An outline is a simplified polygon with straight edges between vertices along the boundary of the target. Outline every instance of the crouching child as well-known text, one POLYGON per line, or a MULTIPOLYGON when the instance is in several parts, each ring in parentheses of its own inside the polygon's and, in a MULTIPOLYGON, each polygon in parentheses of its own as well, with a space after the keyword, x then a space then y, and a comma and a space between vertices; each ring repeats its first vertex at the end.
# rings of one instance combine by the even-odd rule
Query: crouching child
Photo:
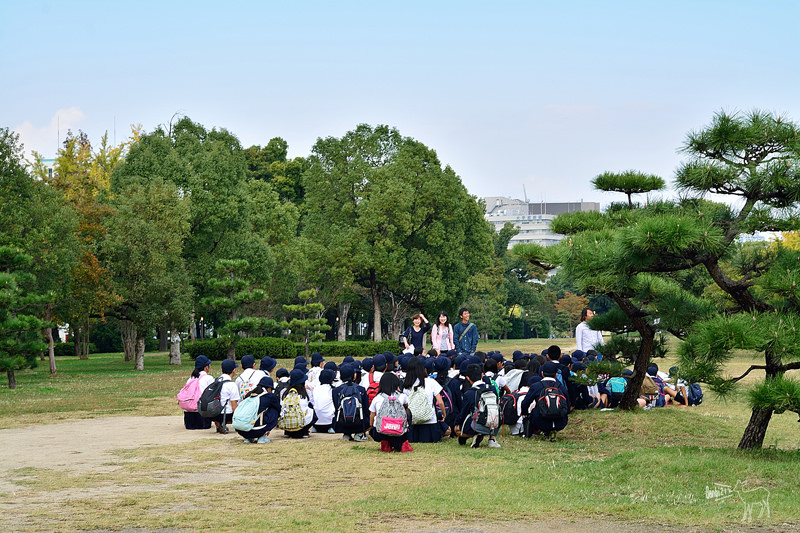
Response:
POLYGON ((370 435, 376 442, 380 442, 380 448, 382 452, 389 452, 393 451, 406 452, 414 451, 408 441, 408 422, 406 410, 408 403, 408 398, 400 389, 401 383, 398 377, 392 373, 384 373, 380 379, 378 392, 370 406, 370 435))
POLYGON ((478 448, 484 437, 488 436, 488 447, 499 448, 500 444, 495 440, 500 427, 500 408, 497 394, 494 388, 482 381, 483 373, 480 365, 471 364, 467 366, 465 377, 465 386, 469 386, 464 392, 462 403, 462 408, 457 418, 458 422, 457 430, 459 444, 465 445, 468 439, 472 436, 471 448, 478 448))
POLYGON ((255 389, 249 391, 238 406, 233 416, 233 426, 239 435, 243 437, 245 443, 257 443, 262 444, 270 442, 269 434, 277 425, 281 409, 280 399, 273 393, 274 383, 270 377, 262 377, 255 389))

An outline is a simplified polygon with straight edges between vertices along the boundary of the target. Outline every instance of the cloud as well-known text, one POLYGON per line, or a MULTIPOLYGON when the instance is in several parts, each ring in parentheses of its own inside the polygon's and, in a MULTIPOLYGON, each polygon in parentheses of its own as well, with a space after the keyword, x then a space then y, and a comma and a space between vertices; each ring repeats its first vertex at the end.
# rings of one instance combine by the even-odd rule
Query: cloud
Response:
POLYGON ((15 132, 19 134, 20 140, 24 146, 26 155, 30 155, 31 151, 37 151, 45 158, 53 158, 68 130, 75 132, 84 124, 85 116, 82 110, 76 106, 65 109, 60 109, 52 116, 48 124, 39 127, 28 120, 13 128, 15 132))

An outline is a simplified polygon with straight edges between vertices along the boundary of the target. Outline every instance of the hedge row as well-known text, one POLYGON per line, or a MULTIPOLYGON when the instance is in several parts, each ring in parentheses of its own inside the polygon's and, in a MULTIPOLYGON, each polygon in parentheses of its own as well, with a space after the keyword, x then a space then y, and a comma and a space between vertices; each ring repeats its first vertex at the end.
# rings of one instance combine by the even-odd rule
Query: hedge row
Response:
MULTIPOLYGON (((55 356, 75 356, 75 348, 73 342, 58 342, 54 344, 54 352, 55 356)), ((94 343, 89 343, 89 353, 97 353, 97 349, 94 343)))
MULTIPOLYGON (((299 355, 305 355, 305 344, 292 342, 283 338, 259 337, 257 338, 245 338, 238 341, 236 345, 236 351, 237 359, 246 354, 252 354, 258 359, 268 356, 278 359, 292 359, 299 355)), ((319 352, 326 358, 342 358, 349 355, 359 359, 387 351, 396 353, 398 345, 395 340, 388 340, 378 343, 367 341, 323 342, 309 343, 309 353, 319 352)), ((192 359, 201 354, 206 356, 213 360, 224 360, 227 356, 227 340, 223 339, 198 340, 193 344, 185 343, 185 349, 192 359)))

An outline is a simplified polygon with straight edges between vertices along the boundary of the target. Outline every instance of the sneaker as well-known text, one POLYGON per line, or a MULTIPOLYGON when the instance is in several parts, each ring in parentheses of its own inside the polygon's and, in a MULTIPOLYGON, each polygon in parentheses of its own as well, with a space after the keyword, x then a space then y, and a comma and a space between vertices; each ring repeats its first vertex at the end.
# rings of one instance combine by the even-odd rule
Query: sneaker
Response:
POLYGON ((381 452, 391 452, 392 448, 389 442, 385 440, 384 440, 380 442, 380 448, 381 452))
POLYGON ((217 427, 217 433, 224 434, 228 434, 229 432, 229 430, 227 426, 221 426, 217 427))
POLYGON ((468 439, 465 437, 458 437, 458 444, 464 446, 462 445, 466 445, 468 439))
POLYGON ((328 433, 331 434, 335 434, 335 432, 333 428, 329 428, 328 433))
POLYGON ((353 435, 353 440, 357 442, 366 442, 368 439, 365 434, 361 433, 360 433, 353 435))
POLYGON ((350 441, 354 440, 352 436, 349 434, 344 434, 343 436, 343 440, 346 441, 350 441))
POLYGON ((480 444, 481 443, 483 439, 483 435, 476 435, 473 439, 470 447, 473 448, 479 448, 480 444))
POLYGON ((408 441, 403 442, 400 452, 411 452, 414 450, 413 449, 409 443, 408 441))
POLYGON ((499 448, 502 446, 494 439, 489 439, 487 445, 488 443, 488 447, 493 448, 499 448))
POLYGON ((549 436, 549 440, 552 442, 555 442, 556 438, 557 431, 556 433, 556 431, 552 431, 549 436))
POLYGON ((256 441, 254 439, 244 438, 243 441, 245 443, 252 443, 256 441))
POLYGON ((270 443, 271 441, 268 437, 264 436, 261 437, 257 439, 257 441, 258 444, 263 444, 270 443))
POLYGON ((317 429, 314 427, 311 428, 311 433, 317 433, 317 429))

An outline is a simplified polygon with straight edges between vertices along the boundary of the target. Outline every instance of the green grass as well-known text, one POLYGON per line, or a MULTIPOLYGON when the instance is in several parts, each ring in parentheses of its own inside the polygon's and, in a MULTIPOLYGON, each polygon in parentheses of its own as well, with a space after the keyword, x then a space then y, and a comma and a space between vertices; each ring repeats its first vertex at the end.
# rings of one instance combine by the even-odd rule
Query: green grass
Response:
MULTIPOLYGON (((0 504, 17 520, 15 530, 59 530, 196 528, 200 518, 218 530, 292 528, 296 530, 343 531, 404 529, 403 524, 469 522, 480 524, 573 516, 719 530, 741 525, 743 504, 735 497, 718 502, 706 498, 706 488, 721 484, 733 486, 740 480, 770 490, 771 519, 753 522, 752 527, 800 528, 800 484, 794 474, 800 470, 800 427, 793 415, 774 415, 763 450, 744 452, 735 449, 750 414, 740 396, 724 404, 709 393, 699 408, 670 407, 646 412, 576 412, 556 442, 502 437, 500 450, 473 450, 450 441, 439 444, 417 444, 412 454, 380 454, 377 443, 309 440, 248 447, 235 438, 206 438, 196 443, 120 449, 101 472, 55 476, 46 467, 13 469, 9 480, 18 488, 13 494, 0 494, 0 504), (245 497, 259 512, 241 513, 245 497)), ((17 373, 17 390, 0 387, 0 429, 74 418, 125 415, 180 415, 175 396, 193 368, 187 357, 181 367, 169 366, 167 354, 146 355, 145 372, 137 372, 118 354, 93 354, 87 362, 70 357, 58 358, 59 374, 50 377, 46 365, 17 373)), ((480 349, 539 351, 553 340, 481 344, 480 349)), ((733 370, 746 367, 751 360, 743 353, 730 364, 733 370)))

